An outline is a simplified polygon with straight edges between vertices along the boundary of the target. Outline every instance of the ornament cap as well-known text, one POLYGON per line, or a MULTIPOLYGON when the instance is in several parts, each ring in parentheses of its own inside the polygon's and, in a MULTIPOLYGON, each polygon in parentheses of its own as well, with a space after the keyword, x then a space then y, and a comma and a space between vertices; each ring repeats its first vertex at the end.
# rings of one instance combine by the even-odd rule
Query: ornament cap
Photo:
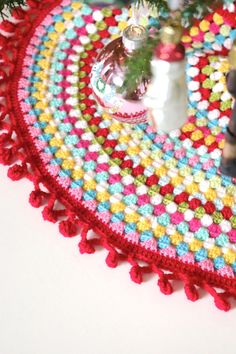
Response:
POLYGON ((160 38, 162 43, 165 44, 178 44, 182 41, 181 40, 183 33, 183 29, 180 23, 178 22, 174 23, 174 22, 166 25, 162 28, 160 38))
POLYGON ((125 30, 123 32, 122 41, 125 48, 128 53, 130 53, 136 50, 143 44, 147 37, 147 31, 144 26, 138 25, 133 25, 133 24, 125 28, 125 30))
POLYGON ((166 44, 160 43, 155 50, 155 58, 171 63, 172 62, 176 62, 183 61, 185 58, 185 49, 183 45, 181 44, 166 44))
POLYGON ((229 58, 229 62, 231 69, 236 69, 236 38, 233 42, 233 44, 231 50, 230 49, 228 60, 229 58))

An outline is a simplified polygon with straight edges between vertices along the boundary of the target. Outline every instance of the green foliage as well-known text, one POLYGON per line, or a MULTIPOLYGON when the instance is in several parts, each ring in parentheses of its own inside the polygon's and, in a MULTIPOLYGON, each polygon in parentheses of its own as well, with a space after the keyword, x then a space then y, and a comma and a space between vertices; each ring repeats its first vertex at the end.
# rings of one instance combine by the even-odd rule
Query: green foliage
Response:
POLYGON ((121 92, 125 92, 127 97, 131 93, 135 91, 140 82, 144 80, 148 80, 151 76, 151 69, 150 64, 153 54, 154 49, 158 43, 159 39, 158 37, 149 37, 146 42, 142 48, 138 49, 132 56, 127 58, 126 65, 127 69, 124 83, 121 88, 121 92))
POLYGON ((0 0, 0 15, 2 18, 5 14, 6 16, 6 10, 8 10, 10 11, 17 7, 25 5, 25 0, 0 0))
MULTIPOLYGON (((193 0, 189 1, 186 1, 184 6, 179 12, 184 26, 189 26, 192 22, 194 18, 202 18, 206 13, 210 12, 219 5, 224 4, 222 5, 233 3, 235 0, 193 0)), ((171 16, 171 12, 169 8, 167 0, 133 0, 136 1, 140 4, 144 4, 144 3, 148 4, 151 8, 156 9, 160 19, 165 19, 171 16)))
POLYGON ((159 12, 157 13, 164 12, 168 12, 169 10, 169 9, 168 5, 167 0, 135 0, 132 2, 136 2, 143 5, 144 3, 149 5, 150 8, 154 8, 159 12))

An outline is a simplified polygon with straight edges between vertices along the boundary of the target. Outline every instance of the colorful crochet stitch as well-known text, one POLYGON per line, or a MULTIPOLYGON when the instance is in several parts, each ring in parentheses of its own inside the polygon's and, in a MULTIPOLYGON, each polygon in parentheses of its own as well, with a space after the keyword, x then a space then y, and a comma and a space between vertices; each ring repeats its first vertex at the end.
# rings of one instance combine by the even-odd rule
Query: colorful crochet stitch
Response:
POLYGON ((43 219, 59 224, 60 232, 66 237, 80 236, 79 248, 81 253, 93 253, 99 244, 108 250, 107 266, 114 267, 124 260, 131 264, 130 276, 134 282, 141 283, 145 273, 156 273, 160 290, 167 295, 173 292, 173 280, 182 280, 188 300, 198 300, 198 287, 202 288, 212 295, 218 308, 226 311, 230 309, 229 297, 236 297, 236 188, 235 181, 218 173, 219 161, 224 143, 224 132, 229 120, 232 102, 230 95, 226 92, 225 77, 229 68, 226 56, 233 40, 236 36, 236 20, 235 9, 220 9, 194 25, 183 38, 187 51, 187 67, 189 98, 189 119, 181 130, 173 131, 169 136, 155 131, 148 124, 132 125, 123 124, 114 120, 95 105, 89 82, 91 67, 99 50, 112 39, 117 37, 127 24, 129 16, 128 9, 96 9, 74 0, 54 1, 28 0, 29 9, 15 11, 13 15, 18 21, 16 25, 6 20, 1 24, 0 45, 0 96, 5 99, 0 104, 0 162, 10 166, 7 175, 15 181, 25 176, 34 183, 34 190, 29 197, 33 207, 43 207, 43 219), (98 236, 91 238, 88 234, 88 230, 94 230, 98 236))

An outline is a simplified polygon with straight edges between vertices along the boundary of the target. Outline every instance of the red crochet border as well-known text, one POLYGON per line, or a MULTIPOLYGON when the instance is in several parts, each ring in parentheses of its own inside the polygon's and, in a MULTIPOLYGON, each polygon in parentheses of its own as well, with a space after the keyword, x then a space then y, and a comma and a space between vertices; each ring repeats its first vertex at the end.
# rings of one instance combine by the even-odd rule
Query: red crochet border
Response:
POLYGON ((77 236, 80 229, 80 237, 79 248, 81 253, 95 253, 95 245, 101 245, 108 250, 106 262, 109 267, 116 267, 120 261, 127 261, 131 264, 130 275, 132 280, 138 284, 142 283, 144 273, 155 273, 158 277, 158 285, 162 293, 169 294, 173 293, 172 280, 182 280, 188 300, 195 301, 200 297, 197 287, 204 289, 213 296, 216 307, 227 312, 231 306, 229 300, 230 296, 236 299, 236 279, 230 279, 208 271, 204 271, 195 265, 190 265, 155 253, 120 237, 79 202, 74 200, 47 172, 34 145, 31 137, 27 130, 19 104, 17 96, 18 82, 21 76, 21 70, 26 48, 34 30, 43 19, 55 6, 61 4, 60 0, 49 0, 45 1, 27 0, 28 10, 19 9, 13 12, 13 18, 20 21, 20 27, 7 20, 3 21, 0 26, 10 37, 8 39, 0 33, 0 57, 3 62, 0 71, 0 97, 4 98, 0 103, 0 163, 11 166, 8 171, 8 176, 13 180, 19 180, 24 177, 28 178, 34 185, 35 190, 30 194, 29 200, 32 206, 39 207, 45 205, 42 213, 44 219, 55 223, 59 221, 59 230, 64 237, 72 237, 77 236), (99 236, 91 238, 88 234, 88 230, 92 230, 99 236), (56 208, 56 202, 60 202, 62 209, 56 208), (146 264, 141 266, 140 261, 146 264))

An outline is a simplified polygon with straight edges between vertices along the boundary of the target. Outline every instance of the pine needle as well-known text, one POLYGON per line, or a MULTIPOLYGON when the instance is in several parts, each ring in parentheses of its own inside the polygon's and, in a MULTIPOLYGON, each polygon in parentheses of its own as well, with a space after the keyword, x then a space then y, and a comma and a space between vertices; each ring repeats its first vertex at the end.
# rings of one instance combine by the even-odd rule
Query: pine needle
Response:
POLYGON ((127 58, 126 65, 127 70, 126 73, 125 80, 122 87, 121 86, 120 92, 124 92, 128 95, 136 90, 139 84, 144 80, 148 80, 151 76, 151 61, 153 54, 154 49, 158 43, 159 40, 158 37, 149 37, 144 45, 140 49, 136 50, 132 56, 127 58))
POLYGON ((24 6, 26 4, 25 1, 26 0, 0 0, 0 15, 2 18, 7 15, 7 10, 10 11, 11 11, 15 8, 20 6, 24 6))

